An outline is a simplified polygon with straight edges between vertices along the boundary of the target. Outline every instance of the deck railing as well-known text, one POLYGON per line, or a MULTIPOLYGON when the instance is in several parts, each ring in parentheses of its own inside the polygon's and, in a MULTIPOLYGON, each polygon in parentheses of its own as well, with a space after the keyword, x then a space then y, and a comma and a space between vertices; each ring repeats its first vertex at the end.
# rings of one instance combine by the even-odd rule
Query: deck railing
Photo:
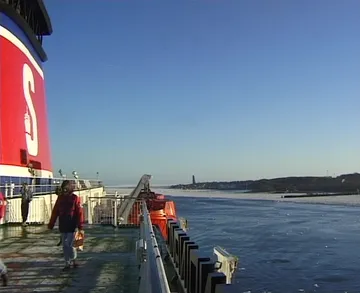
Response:
MULTIPOLYGON (((75 187, 76 191, 86 190, 92 188, 96 188, 103 187, 102 181, 90 179, 91 180, 85 179, 78 179, 56 178, 51 178, 47 179, 41 178, 42 181, 47 181, 40 184, 35 183, 40 178, 34 178, 32 179, 27 179, 23 181, 28 183, 34 195, 41 195, 53 192, 55 192, 56 188, 60 186, 65 179, 73 182, 75 187)), ((22 185, 14 182, 10 181, 0 186, 0 191, 4 194, 6 198, 20 197, 22 195, 20 194, 22 185)))
POLYGON ((147 208, 145 201, 142 201, 141 207, 142 215, 142 221, 140 225, 141 232, 141 238, 138 242, 137 247, 138 251, 142 251, 142 257, 140 257, 140 269, 143 274, 141 275, 139 293, 171 293, 169 286, 161 255, 158 246, 150 216, 150 214, 147 208))
MULTIPOLYGON (((128 205, 128 204, 132 199, 127 195, 116 196, 112 195, 106 194, 106 196, 96 197, 89 197, 85 204, 83 205, 85 214, 85 221, 89 224, 93 224, 112 225, 116 228, 118 225, 129 224, 137 224, 138 221, 129 222, 129 214, 125 215, 122 213, 124 205, 128 205)), ((133 205, 131 210, 135 215, 133 219, 137 218, 140 213, 139 208, 137 211, 138 203, 141 201, 136 200, 133 205)))
MULTIPOLYGON (((56 201, 57 196, 54 192, 39 193, 35 193, 35 195, 29 206, 29 213, 27 221, 28 223, 37 224, 46 224, 50 219, 51 213, 56 201)), ((0 219, 0 224, 9 223, 9 224, 22 222, 21 209, 21 195, 15 195, 11 197, 9 196, 7 197, 5 218, 0 219)), ((101 197, 105 196, 103 187, 96 187, 98 188, 93 188, 77 190, 73 192, 79 196, 82 204, 85 204, 89 198, 94 197, 101 197)), ((85 210, 85 216, 87 216, 85 210)))
MULTIPOLYGON (((140 206, 136 204, 136 197, 131 198, 129 193, 126 194, 115 191, 106 191, 102 184, 97 181, 90 185, 80 186, 73 192, 80 197, 84 210, 85 222, 91 224, 110 224, 116 226, 119 224, 132 224, 127 222, 133 206, 140 206), (126 215, 123 214, 126 210, 126 215)), ((60 180, 54 180, 56 184, 46 185, 48 184, 36 185, 31 185, 34 197, 29 206, 29 211, 28 222, 34 224, 40 224, 47 223, 50 218, 52 209, 57 198, 55 191, 57 187, 61 184, 60 180)), ((6 213, 5 218, 0 219, 0 224, 9 223, 22 223, 21 210, 21 203, 20 184, 14 187, 19 189, 19 194, 9 190, 10 185, 0 187, 8 189, 4 194, 7 199, 6 206, 6 213)), ((140 211, 133 211, 136 213, 140 213, 140 211)))

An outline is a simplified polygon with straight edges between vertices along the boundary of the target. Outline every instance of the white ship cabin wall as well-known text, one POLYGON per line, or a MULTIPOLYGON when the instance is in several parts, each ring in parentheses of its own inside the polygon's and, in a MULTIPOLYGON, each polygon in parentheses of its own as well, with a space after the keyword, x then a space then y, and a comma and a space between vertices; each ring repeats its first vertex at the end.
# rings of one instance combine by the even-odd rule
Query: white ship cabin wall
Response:
MULTIPOLYGON (((1 176, 1 184, 0 189, 7 199, 6 208, 6 213, 4 218, 0 219, 0 225, 5 224, 22 223, 21 210, 21 193, 20 195, 21 184, 24 182, 28 183, 33 192, 34 196, 29 208, 28 222, 32 224, 45 224, 49 222, 52 210, 57 198, 55 191, 58 186, 60 186, 65 178, 51 178, 17 177, 9 177, 1 176)), ((73 182, 77 189, 73 192, 79 196, 83 205, 85 205, 90 197, 102 197, 106 195, 101 181, 96 180, 66 179, 73 182)), ((85 219, 87 218, 87 209, 84 207, 85 219)))

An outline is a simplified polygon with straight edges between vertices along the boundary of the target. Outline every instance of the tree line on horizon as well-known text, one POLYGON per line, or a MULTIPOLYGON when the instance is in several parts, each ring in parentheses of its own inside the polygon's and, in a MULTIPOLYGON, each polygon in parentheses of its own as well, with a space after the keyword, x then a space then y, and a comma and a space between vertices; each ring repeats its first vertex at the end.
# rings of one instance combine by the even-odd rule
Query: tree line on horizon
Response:
POLYGON ((360 189, 360 173, 353 173, 351 174, 344 174, 336 177, 326 176, 301 176, 295 177, 295 176, 270 179, 251 180, 239 181, 227 181, 202 182, 187 184, 179 184, 170 186, 170 188, 177 189, 202 189, 225 190, 246 190, 252 192, 304 192, 308 193, 313 192, 358 192, 360 189))

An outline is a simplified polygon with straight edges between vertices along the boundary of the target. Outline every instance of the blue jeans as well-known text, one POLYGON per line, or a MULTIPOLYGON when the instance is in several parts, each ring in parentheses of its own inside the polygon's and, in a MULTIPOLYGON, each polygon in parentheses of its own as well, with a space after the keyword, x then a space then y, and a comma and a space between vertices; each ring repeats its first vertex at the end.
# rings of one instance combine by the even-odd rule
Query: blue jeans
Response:
POLYGON ((70 263, 71 261, 76 259, 77 255, 76 249, 73 246, 75 233, 61 233, 62 237, 62 241, 64 257, 66 264, 66 265, 70 265, 70 263))

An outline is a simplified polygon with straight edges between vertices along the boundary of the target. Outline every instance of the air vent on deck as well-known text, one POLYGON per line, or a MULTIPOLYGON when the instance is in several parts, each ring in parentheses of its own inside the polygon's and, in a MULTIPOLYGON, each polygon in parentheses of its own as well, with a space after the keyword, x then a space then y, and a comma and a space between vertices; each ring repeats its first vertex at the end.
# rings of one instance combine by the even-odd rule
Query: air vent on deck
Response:
POLYGON ((20 159, 21 165, 27 165, 27 151, 24 149, 20 149, 20 159))

